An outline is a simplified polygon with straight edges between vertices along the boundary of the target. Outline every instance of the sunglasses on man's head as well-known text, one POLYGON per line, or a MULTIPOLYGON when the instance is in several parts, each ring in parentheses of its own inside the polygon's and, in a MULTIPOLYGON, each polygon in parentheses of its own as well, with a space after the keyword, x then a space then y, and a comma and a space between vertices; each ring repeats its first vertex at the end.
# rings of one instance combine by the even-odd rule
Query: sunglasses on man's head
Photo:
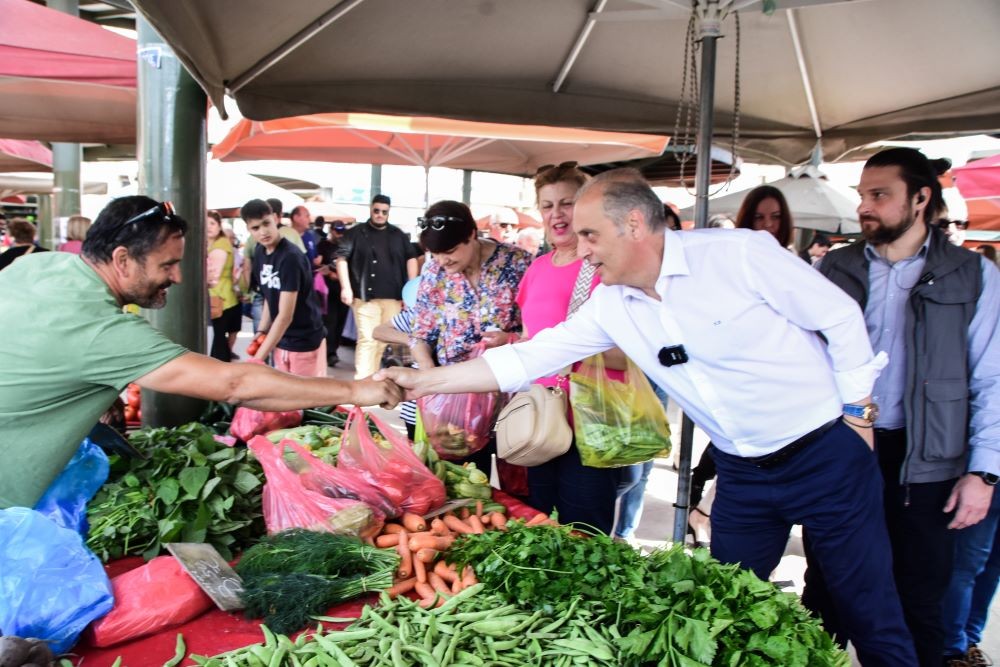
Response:
POLYGON ((553 164, 547 164, 539 167, 536 172, 536 177, 552 169, 571 169, 578 166, 578 161, 566 161, 557 165, 553 164))
POLYGON ((168 222, 174 217, 175 213, 173 203, 166 201, 136 215, 117 225, 115 225, 108 231, 117 233, 121 229, 133 224, 155 219, 158 222, 168 222))
POLYGON ((439 231, 443 230, 446 224, 450 222, 460 223, 465 222, 463 218, 452 216, 436 215, 428 217, 419 217, 417 220, 419 228, 423 230, 430 228, 435 231, 439 231))

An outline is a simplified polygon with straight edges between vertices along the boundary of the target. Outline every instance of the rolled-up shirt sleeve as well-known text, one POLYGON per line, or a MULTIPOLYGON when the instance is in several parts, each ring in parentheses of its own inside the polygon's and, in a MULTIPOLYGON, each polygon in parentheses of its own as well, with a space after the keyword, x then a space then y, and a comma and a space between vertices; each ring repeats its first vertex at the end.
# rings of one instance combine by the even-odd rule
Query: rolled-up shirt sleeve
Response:
POLYGON ((483 356, 503 392, 524 391, 533 380, 554 374, 574 362, 615 347, 615 343, 598 323, 599 299, 591 298, 568 320, 552 328, 532 333, 533 337, 528 340, 487 350, 483 356))
POLYGON ((772 308, 803 329, 821 333, 825 339, 838 390, 844 403, 853 403, 870 395, 880 372, 889 363, 886 353, 874 355, 861 309, 854 300, 820 273, 777 244, 767 232, 753 234, 744 248, 744 271, 749 284, 772 308))

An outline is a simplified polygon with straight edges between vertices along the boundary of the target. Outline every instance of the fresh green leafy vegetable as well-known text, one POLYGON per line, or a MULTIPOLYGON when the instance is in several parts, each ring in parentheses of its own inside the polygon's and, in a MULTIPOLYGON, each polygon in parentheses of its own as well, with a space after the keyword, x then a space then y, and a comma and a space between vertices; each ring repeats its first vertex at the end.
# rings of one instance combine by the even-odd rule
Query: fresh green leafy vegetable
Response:
POLYGON ((258 462, 248 459, 246 449, 226 446, 215 441, 210 427, 195 422, 176 428, 143 429, 130 436, 131 443, 149 458, 125 458, 115 453, 109 456, 111 466, 108 480, 88 506, 87 515, 90 526, 86 545, 105 561, 125 555, 141 555, 148 559, 160 554, 163 542, 210 542, 226 560, 232 558, 233 551, 247 546, 265 532, 261 509, 263 474, 258 462))
POLYGON ((846 667, 851 662, 794 597, 734 565, 722 565, 701 548, 690 555, 680 545, 645 556, 602 535, 583 538, 564 526, 527 526, 518 521, 511 521, 507 532, 493 531, 477 535, 463 535, 456 540, 447 556, 449 562, 472 566, 480 582, 509 602, 557 615, 575 600, 601 604, 614 619, 622 638, 618 643, 624 665, 657 664, 682 667, 733 665, 812 667, 846 667))
POLYGON ((243 577, 245 614, 250 618, 264 618, 266 623, 278 632, 294 632, 307 624, 310 616, 322 613, 330 606, 359 596, 366 592, 387 588, 392 585, 392 577, 399 564, 399 557, 395 550, 382 550, 365 544, 354 538, 322 532, 294 529, 268 537, 246 551, 235 569, 243 577))

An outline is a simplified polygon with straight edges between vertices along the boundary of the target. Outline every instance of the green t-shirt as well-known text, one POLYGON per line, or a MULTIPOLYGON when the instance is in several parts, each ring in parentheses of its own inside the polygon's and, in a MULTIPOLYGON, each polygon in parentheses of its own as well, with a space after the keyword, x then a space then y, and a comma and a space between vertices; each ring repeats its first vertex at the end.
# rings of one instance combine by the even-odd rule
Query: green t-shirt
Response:
POLYGON ((127 384, 187 352, 138 316, 122 312, 104 281, 78 255, 52 252, 28 255, 0 273, 0 340, 3 344, 0 368, 0 507, 33 506, 71 459, 82 440, 127 384))

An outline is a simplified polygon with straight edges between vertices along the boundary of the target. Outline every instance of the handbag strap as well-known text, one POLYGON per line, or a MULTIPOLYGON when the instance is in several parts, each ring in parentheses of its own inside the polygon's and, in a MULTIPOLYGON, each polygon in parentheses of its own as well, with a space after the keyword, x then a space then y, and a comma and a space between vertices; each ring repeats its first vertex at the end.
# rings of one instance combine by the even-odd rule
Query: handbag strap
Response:
POLYGON ((595 272, 595 267, 587 260, 583 260, 580 270, 576 279, 567 311, 567 320, 575 314, 575 313, 590 296, 591 286, 595 272))

